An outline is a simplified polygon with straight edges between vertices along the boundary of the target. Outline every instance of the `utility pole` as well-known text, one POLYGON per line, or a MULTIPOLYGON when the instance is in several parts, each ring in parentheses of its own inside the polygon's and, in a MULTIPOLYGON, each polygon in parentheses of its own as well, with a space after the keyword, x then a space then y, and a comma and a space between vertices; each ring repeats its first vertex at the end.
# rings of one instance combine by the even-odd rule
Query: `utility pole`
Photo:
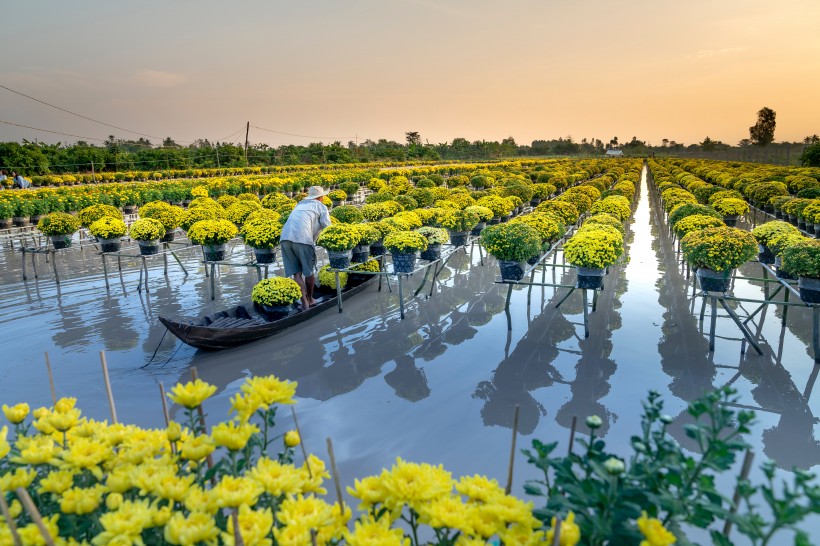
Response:
POLYGON ((92 159, 91 163, 92 177, 92 181, 95 182, 96 182, 94 163, 92 159))
POLYGON ((248 144, 249 126, 249 122, 248 120, 246 127, 245 149, 245 157, 246 167, 248 164, 248 144))
POLYGON ((216 151, 217 164, 218 168, 221 168, 220 163, 218 147, 219 149, 219 143, 217 142, 215 147, 216 151))

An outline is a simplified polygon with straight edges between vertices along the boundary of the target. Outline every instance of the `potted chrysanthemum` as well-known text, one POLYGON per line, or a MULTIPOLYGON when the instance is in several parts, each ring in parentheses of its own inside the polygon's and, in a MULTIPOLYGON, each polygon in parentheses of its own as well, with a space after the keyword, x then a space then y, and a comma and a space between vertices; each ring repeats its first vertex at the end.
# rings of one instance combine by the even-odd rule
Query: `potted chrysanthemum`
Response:
POLYGON ((450 236, 446 229, 429 226, 424 226, 415 231, 423 235, 428 240, 428 248, 420 253, 420 258, 424 260, 433 261, 439 259, 441 256, 441 245, 447 242, 450 236))
POLYGON ((386 236, 384 240, 384 246, 391 254, 394 272, 407 274, 412 273, 415 268, 416 256, 418 252, 426 250, 428 246, 428 239, 423 235, 413 231, 395 231, 386 236))
POLYGON ((696 270, 697 277, 702 290, 707 291, 724 292, 728 291, 733 270, 754 257, 757 253, 757 243, 751 233, 733 227, 711 227, 689 233, 681 239, 681 249, 686 259, 696 270))
POLYGON ((108 216, 104 216, 90 224, 89 231, 99 242, 101 252, 115 252, 120 250, 121 242, 121 238, 127 233, 127 228, 124 222, 119 218, 108 216))
POLYGON ((226 219, 216 219, 214 220, 204 220, 197 222, 191 226, 187 233, 192 243, 202 245, 204 257, 205 261, 220 261, 225 259, 226 249, 226 243, 237 236, 238 230, 234 223, 226 219))
POLYGON ((358 243, 360 239, 360 234, 352 224, 337 223, 325 228, 319 236, 316 243, 326 249, 328 254, 331 268, 336 269, 345 269, 349 267, 351 259, 352 250, 358 243))
POLYGON ((563 245, 564 256, 567 262, 576 267, 577 278, 576 287, 584 289, 597 289, 602 287, 606 268, 613 264, 623 254, 623 235, 617 228, 604 224, 593 223, 585 224, 563 245))
POLYGON ((790 274, 798 277, 798 287, 801 299, 806 303, 813 304, 820 304, 820 241, 813 239, 806 238, 786 248, 783 252, 783 269, 790 274))
POLYGON ((381 231, 376 228, 371 224, 367 223, 359 223, 355 224, 351 224, 359 234, 359 240, 352 250, 351 262, 356 263, 362 263, 368 261, 370 257, 370 252, 371 244, 381 240, 382 236, 381 231))
POLYGON ((799 230, 795 227, 787 222, 779 220, 774 220, 757 226, 751 231, 759 246, 759 253, 758 257, 759 261, 765 264, 774 264, 776 259, 775 253, 770 249, 772 240, 781 235, 789 233, 799 234, 799 230))
POLYGON ((146 204, 139 208, 139 214, 140 218, 152 218, 162 223, 165 228, 165 235, 161 238, 161 242, 170 242, 174 240, 175 232, 174 230, 181 225, 182 221, 186 214, 185 210, 180 207, 175 206, 162 201, 154 201, 146 204))
POLYGON ((70 214, 61 212, 55 212, 44 217, 39 221, 37 226, 39 231, 45 235, 49 236, 55 249, 60 249, 70 247, 73 234, 80 228, 80 221, 74 216, 70 214))
POLYGON ((144 218, 135 221, 129 228, 129 236, 138 242, 141 255, 153 255, 158 253, 159 249, 159 240, 166 232, 164 225, 157 220, 149 218, 144 218))
POLYGON ((747 202, 741 199, 729 197, 723 199, 717 200, 712 203, 714 209, 723 216, 723 219, 726 225, 730 227, 735 227, 739 216, 746 214, 749 210, 749 206, 747 202))
POLYGON ((464 246, 472 229, 479 223, 479 215, 471 210, 464 209, 462 210, 455 210, 443 216, 440 220, 441 227, 447 229, 449 233, 452 245, 457 247, 464 246))
POLYGON ((524 223, 518 222, 493 225, 484 229, 481 235, 481 244, 489 253, 499 260, 499 264, 502 280, 509 281, 518 281, 522 279, 527 268, 525 261, 539 252, 542 247, 541 237, 536 229, 524 223))
POLYGON ((474 236, 479 236, 487 224, 487 222, 493 218, 493 211, 487 207, 478 205, 471 205, 463 209, 475 213, 479 219, 478 223, 474 226, 470 234, 474 236))
POLYGON ((122 220, 123 216, 122 212, 116 207, 102 203, 86 207, 79 211, 78 218, 82 226, 90 227, 91 224, 104 217, 110 217, 122 220))
MULTIPOLYGON (((511 223, 524 223, 536 229, 541 240, 542 245, 540 251, 527 259, 528 265, 534 265, 538 260, 541 254, 551 248, 551 244, 563 235, 564 228, 563 224, 558 221, 556 216, 548 213, 534 212, 533 213, 525 214, 512 220, 511 223)), ((617 223, 615 218, 611 219, 617 223)))
POLYGON ((276 320, 286 317, 294 308, 294 304, 302 298, 302 291, 298 284, 292 279, 284 277, 272 277, 263 280, 256 284, 252 290, 252 299, 255 305, 271 320, 276 320))
POLYGON ((241 232, 243 238, 246 245, 250 246, 254 251, 256 262, 262 264, 266 264, 273 263, 275 259, 275 247, 279 244, 282 228, 282 224, 276 219, 260 215, 249 219, 244 223, 241 232))

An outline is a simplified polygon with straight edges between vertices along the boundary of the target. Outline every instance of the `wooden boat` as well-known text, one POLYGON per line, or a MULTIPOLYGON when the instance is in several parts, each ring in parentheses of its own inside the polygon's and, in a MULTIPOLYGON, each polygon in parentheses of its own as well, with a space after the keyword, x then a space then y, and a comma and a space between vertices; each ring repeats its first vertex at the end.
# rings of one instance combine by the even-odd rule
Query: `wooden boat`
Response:
MULTIPOLYGON (((240 345, 270 336, 310 319, 329 309, 336 308, 338 303, 335 289, 324 287, 317 287, 314 291, 314 297, 322 299, 317 305, 307 310, 295 310, 280 320, 269 320, 265 314, 257 310, 251 301, 201 318, 195 321, 181 322, 160 316, 159 320, 168 330, 186 344, 205 350, 220 350, 240 345)), ((361 292, 376 280, 378 276, 368 276, 361 283, 355 283, 352 279, 342 292, 341 296, 343 301, 361 292)))

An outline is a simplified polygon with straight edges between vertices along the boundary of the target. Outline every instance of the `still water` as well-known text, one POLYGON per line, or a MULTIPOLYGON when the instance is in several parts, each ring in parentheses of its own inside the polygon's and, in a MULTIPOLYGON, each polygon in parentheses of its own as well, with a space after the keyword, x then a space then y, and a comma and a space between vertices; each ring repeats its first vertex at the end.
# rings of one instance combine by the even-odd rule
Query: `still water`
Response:
MULTIPOLYGON (((504 309, 507 286, 495 284, 498 269, 491 257, 481 261, 477 247, 454 255, 429 296, 408 299, 406 320, 400 320, 397 292, 373 287, 348 302, 342 315, 333 310, 282 334, 246 346, 214 353, 200 352, 178 342, 157 321, 159 315, 193 318, 245 300, 257 278, 253 269, 223 268, 216 279, 217 297, 212 302, 204 269, 191 249, 180 252, 188 276, 171 260, 165 276, 161 258, 149 259, 149 292, 138 292, 139 260, 124 258, 122 274, 109 263, 110 289, 106 290, 100 259, 92 250, 68 250, 57 259, 62 282, 58 286, 43 256, 37 256, 39 279, 21 280, 20 253, 0 252, 0 344, 3 403, 29 402, 32 406, 51 405, 43 352, 50 353, 58 395, 76 396, 85 414, 100 419, 109 417, 98 352, 106 352, 119 419, 145 426, 163 426, 158 386, 189 380, 191 365, 220 390, 205 406, 211 422, 227 416, 230 398, 248 375, 269 374, 299 382, 297 411, 307 448, 325 457, 325 438, 332 438, 344 484, 393 464, 395 457, 442 464, 456 475, 483 473, 505 484, 515 404, 520 406, 518 446, 525 447, 535 438, 567 444, 572 418, 598 414, 605 422, 600 432, 614 452, 628 454, 630 436, 637 432, 641 403, 650 388, 662 392, 667 412, 677 418, 670 431, 685 445, 686 404, 706 390, 730 383, 738 390, 741 406, 757 409, 758 423, 749 439, 759 462, 768 457, 784 468, 815 469, 820 462, 820 445, 814 435, 820 403, 810 396, 817 373, 810 345, 811 317, 807 309, 791 308, 786 328, 781 328, 781 310, 768 309, 752 323, 765 355, 742 351, 741 333, 724 313, 718 318, 716 351, 709 353, 707 335, 698 322, 700 303, 678 262, 656 194, 643 178, 627 234, 628 261, 611 269, 590 320, 590 337, 584 339, 582 299, 577 291, 556 311, 555 306, 567 289, 534 286, 529 307, 526 286, 513 290, 509 325, 504 309)), ((517 456, 513 491, 523 497, 523 480, 535 476, 522 456, 517 456)), ((733 290, 736 296, 761 298, 762 283, 737 280, 733 290)), ((544 276, 549 283, 573 284, 575 274, 552 268, 544 276)), ((292 426, 290 411, 282 411, 279 419, 282 433, 292 426)), ((741 270, 744 276, 760 277, 759 265, 748 264, 741 270)), ((754 304, 734 305, 741 314, 754 310, 754 304)))

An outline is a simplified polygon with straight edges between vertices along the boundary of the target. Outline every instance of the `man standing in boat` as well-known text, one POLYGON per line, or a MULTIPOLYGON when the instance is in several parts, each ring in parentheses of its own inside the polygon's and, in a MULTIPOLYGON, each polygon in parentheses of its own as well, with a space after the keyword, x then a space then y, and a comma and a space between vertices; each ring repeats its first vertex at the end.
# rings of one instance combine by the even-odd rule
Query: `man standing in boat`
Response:
POLYGON ((302 308, 307 309, 317 303, 312 298, 315 284, 316 256, 315 243, 322 230, 331 224, 328 208, 321 202, 326 193, 321 186, 310 186, 307 197, 301 200, 292 211, 283 227, 280 240, 285 272, 285 276, 292 276, 302 290, 302 308))

